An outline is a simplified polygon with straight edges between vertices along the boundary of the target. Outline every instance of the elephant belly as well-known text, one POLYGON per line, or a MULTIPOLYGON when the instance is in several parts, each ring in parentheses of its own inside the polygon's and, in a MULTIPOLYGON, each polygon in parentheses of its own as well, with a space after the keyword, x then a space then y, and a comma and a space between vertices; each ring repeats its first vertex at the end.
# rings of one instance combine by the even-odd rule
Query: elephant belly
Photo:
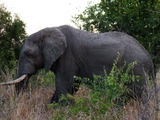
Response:
POLYGON ((110 71, 112 67, 111 65, 96 63, 94 63, 90 62, 90 63, 83 66, 80 70, 80 75, 81 77, 90 78, 92 79, 93 77, 93 75, 102 75, 102 77, 105 73, 106 71, 107 75, 110 71))

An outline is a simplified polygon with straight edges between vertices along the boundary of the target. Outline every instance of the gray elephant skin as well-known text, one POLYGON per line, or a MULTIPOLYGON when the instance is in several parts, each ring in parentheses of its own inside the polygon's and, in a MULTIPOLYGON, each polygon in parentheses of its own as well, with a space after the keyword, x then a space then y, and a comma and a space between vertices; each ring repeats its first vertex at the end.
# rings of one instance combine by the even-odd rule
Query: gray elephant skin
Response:
MULTIPOLYGON (((45 68, 46 70, 50 70, 54 72, 55 76, 55 92, 50 102, 59 102, 60 95, 65 95, 68 93, 72 95, 76 90, 74 86, 75 81, 74 76, 78 76, 84 78, 88 78, 93 79, 93 74, 100 75, 104 75, 104 69, 108 74, 112 68, 113 64, 115 60, 119 56, 117 66, 122 67, 126 63, 128 64, 136 61, 137 63, 133 70, 134 75, 141 76, 139 82, 132 83, 132 85, 128 85, 129 89, 131 89, 137 96, 141 96, 141 95, 145 90, 145 83, 146 75, 153 76, 153 65, 152 60, 150 56, 146 50, 132 37, 124 33, 120 32, 113 32, 99 33, 101 34, 96 33, 92 33, 85 31, 79 30, 67 25, 63 25, 63 26, 47 28, 41 30, 29 36, 26 40, 21 51, 19 61, 18 74, 18 78, 26 73, 29 77, 28 78, 34 74, 40 69, 45 68)), ((26 81, 22 81, 16 84, 16 89, 17 93, 21 92, 26 88, 28 83, 28 79, 24 80, 26 81)), ((131 93, 129 96, 135 97, 131 93)))

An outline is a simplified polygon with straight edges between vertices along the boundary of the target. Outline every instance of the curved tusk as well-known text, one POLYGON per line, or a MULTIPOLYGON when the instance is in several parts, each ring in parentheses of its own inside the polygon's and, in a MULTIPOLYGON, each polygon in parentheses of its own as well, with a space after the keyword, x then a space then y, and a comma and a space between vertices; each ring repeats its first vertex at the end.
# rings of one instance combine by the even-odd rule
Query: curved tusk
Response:
POLYGON ((10 85, 18 83, 26 79, 28 75, 26 74, 25 74, 20 77, 12 81, 11 81, 0 83, 0 85, 10 85))

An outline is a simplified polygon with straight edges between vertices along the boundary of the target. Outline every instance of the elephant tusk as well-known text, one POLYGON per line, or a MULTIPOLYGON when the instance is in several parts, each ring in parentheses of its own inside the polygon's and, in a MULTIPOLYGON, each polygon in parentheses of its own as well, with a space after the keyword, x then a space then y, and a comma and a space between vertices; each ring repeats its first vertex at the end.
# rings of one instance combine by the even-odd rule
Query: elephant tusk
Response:
POLYGON ((0 85, 10 85, 18 83, 26 79, 28 75, 26 74, 25 74, 20 77, 12 81, 11 81, 0 83, 0 85))

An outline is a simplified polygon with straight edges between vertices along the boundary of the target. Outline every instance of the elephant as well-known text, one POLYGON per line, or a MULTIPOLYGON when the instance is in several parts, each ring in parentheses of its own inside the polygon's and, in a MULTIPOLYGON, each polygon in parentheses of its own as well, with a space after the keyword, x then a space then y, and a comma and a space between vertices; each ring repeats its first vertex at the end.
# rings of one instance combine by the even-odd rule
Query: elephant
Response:
POLYGON ((92 80, 94 75, 104 75, 104 70, 108 73, 110 72, 114 63, 115 59, 119 58, 117 62, 117 65, 120 69, 125 63, 129 64, 135 61, 137 62, 133 70, 134 75, 140 76, 140 80, 131 84, 126 86, 132 91, 129 96, 133 97, 133 91, 139 98, 143 94, 141 93, 146 92, 145 85, 146 87, 146 76, 151 76, 155 81, 154 70, 154 66, 151 57, 147 51, 136 39, 125 33, 121 32, 113 31, 102 33, 93 33, 78 29, 68 25, 61 25, 63 26, 45 28, 31 35, 26 39, 24 44, 21 50, 19 59, 18 68, 17 79, 8 83, 9 84, 15 84, 17 94, 24 90, 27 86, 29 78, 39 70, 43 68, 47 71, 50 70, 55 74, 55 92, 52 97, 51 102, 59 102, 61 95, 67 96, 67 92, 72 95, 76 92, 78 88, 74 86, 74 82, 78 82, 74 76, 78 76, 84 78, 88 78, 92 80))

